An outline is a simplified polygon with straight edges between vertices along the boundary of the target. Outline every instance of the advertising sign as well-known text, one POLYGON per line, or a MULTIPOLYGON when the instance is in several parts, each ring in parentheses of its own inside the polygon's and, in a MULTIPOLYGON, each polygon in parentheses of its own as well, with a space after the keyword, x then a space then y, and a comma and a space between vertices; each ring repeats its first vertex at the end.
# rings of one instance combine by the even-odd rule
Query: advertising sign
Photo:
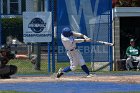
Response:
POLYGON ((31 43, 36 42, 51 42, 52 40, 52 31, 51 27, 52 21, 51 13, 49 12, 24 12, 23 15, 23 38, 24 42, 33 42, 31 43))

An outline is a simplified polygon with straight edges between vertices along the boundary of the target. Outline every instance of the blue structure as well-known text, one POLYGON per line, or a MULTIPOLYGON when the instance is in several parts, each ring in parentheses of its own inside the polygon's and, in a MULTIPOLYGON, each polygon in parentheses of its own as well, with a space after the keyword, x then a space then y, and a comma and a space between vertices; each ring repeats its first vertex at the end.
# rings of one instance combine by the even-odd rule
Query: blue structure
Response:
POLYGON ((55 45, 54 36, 54 0, 46 0, 47 2, 47 6, 48 4, 47 9, 48 11, 52 12, 52 44, 48 43, 48 72, 52 72, 50 71, 55 72, 55 52, 54 43, 55 45), (50 52, 51 54, 50 50, 51 52, 50 48, 50 44, 52 48, 52 62, 50 60, 50 52), (52 65, 50 64, 52 63, 52 65), (52 68, 52 69, 51 70, 51 68, 52 68))

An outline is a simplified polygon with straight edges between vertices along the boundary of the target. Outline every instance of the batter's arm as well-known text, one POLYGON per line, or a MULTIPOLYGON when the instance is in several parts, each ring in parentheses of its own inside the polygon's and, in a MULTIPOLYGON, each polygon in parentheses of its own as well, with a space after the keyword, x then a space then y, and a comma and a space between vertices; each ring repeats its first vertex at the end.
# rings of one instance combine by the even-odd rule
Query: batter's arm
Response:
POLYGON ((78 37, 80 37, 85 39, 89 38, 87 36, 82 34, 82 33, 73 32, 73 36, 78 37))
POLYGON ((91 38, 88 38, 84 39, 74 39, 74 42, 78 43, 85 42, 91 42, 93 40, 91 38))

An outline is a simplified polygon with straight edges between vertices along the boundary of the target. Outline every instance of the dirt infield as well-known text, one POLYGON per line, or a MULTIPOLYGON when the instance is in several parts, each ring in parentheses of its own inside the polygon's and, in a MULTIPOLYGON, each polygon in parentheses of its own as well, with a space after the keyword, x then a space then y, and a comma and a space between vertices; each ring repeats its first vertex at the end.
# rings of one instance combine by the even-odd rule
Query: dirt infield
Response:
POLYGON ((58 79, 59 78, 55 78, 52 76, 17 76, 13 77, 10 79, 0 79, 0 83, 15 83, 30 82, 58 82, 73 81, 80 81, 85 82, 83 81, 90 82, 107 82, 122 83, 136 83, 140 84, 140 75, 134 75, 118 76, 110 76, 112 75, 107 76, 109 75, 103 76, 104 75, 100 76, 96 75, 96 76, 89 78, 85 78, 81 76, 64 76, 58 79))

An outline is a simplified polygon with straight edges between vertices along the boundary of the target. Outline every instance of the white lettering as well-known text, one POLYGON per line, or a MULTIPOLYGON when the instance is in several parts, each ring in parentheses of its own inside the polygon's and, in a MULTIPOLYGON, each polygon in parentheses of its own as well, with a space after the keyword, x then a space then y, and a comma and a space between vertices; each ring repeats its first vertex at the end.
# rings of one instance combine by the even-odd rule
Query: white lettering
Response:
POLYGON ((58 46, 58 54, 65 53, 65 50, 63 46, 58 46))
POLYGON ((34 27, 41 27, 45 28, 46 27, 46 23, 42 24, 29 24, 28 28, 29 26, 29 28, 34 27))
POLYGON ((91 51, 90 46, 85 46, 84 49, 84 53, 90 53, 91 51))
MULTIPOLYGON (((108 47, 106 46, 78 46, 78 50, 81 51, 82 54, 87 54, 98 53, 103 54, 101 53, 107 54, 108 52, 108 47)), ((61 53, 59 54, 64 53, 66 52, 66 51, 64 47, 62 46, 58 46, 58 53, 61 53)))

